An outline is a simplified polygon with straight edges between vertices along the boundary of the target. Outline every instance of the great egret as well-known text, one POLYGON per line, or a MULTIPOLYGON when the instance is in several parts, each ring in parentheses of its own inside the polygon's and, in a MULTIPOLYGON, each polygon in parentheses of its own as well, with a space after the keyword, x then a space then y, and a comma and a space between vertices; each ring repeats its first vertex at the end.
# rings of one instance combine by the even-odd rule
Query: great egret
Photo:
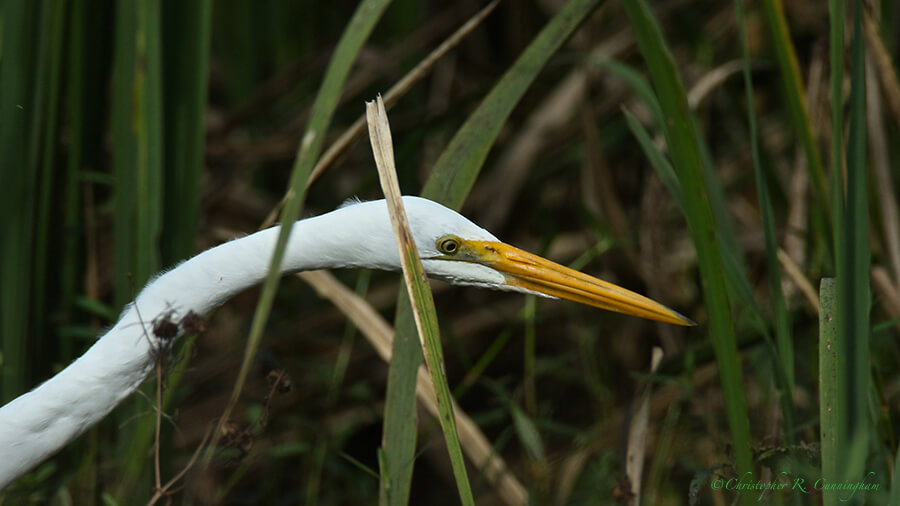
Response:
MULTIPOLYGON (((153 370, 160 339, 178 338, 183 330, 161 337, 154 333, 154 324, 164 320, 177 321, 190 313, 205 314, 239 292, 264 280, 279 231, 277 226, 212 248, 155 277, 123 311, 117 323, 77 360, 43 384, 0 408, 0 488, 32 468, 102 419, 144 381, 153 370)), ((458 285, 472 285, 563 298, 605 309, 680 325, 694 324, 689 319, 664 306, 638 294, 509 246, 456 212, 427 199, 406 196, 403 200, 410 226, 426 274, 458 285)), ((282 265, 283 274, 315 269, 349 267, 400 270, 400 262, 385 201, 352 202, 330 213, 294 223, 282 265)))

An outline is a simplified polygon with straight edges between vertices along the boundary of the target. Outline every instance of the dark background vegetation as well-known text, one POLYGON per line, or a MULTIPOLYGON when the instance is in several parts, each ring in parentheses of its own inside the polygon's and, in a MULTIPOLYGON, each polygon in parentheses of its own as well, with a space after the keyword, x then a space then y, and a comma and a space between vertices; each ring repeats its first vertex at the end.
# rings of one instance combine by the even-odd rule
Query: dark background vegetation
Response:
MULTIPOLYGON (((0 394, 5 402, 61 369, 90 345, 152 273, 219 242, 257 229, 284 197, 300 140, 334 48, 357 5, 347 1, 87 1, 9 2, 0 11, 0 170, 3 202, 0 394)), ((634 114, 663 147, 662 131, 619 63, 650 79, 627 14, 618 0, 601 5, 546 65, 506 121, 461 212, 505 241, 645 294, 697 320, 699 328, 676 328, 563 302, 433 284, 451 388, 529 492, 533 504, 610 504, 629 500, 624 458, 632 411, 646 384, 653 383, 642 492, 643 504, 729 504, 736 493, 711 487, 715 479, 736 477, 733 435, 728 424, 695 251, 684 217, 629 128, 622 109, 634 114), (666 352, 659 374, 647 380, 653 346, 666 352)), ((379 462, 388 367, 334 306, 292 277, 282 282, 254 370, 232 418, 242 427, 251 426, 250 445, 222 450, 208 470, 192 469, 170 499, 184 504, 376 504, 379 462), (270 370, 285 370, 294 389, 266 401, 270 370), (265 412, 268 424, 254 423, 265 412)), ((794 382, 790 433, 786 432, 773 351, 747 307, 732 301, 756 478, 820 475, 818 315, 802 284, 835 274, 834 251, 814 183, 777 60, 778 46, 762 2, 747 1, 743 22, 750 54, 760 151, 782 261, 784 294, 793 351, 794 382)), ((666 0, 649 2, 674 55, 736 234, 750 287, 768 328, 775 326, 741 64, 740 32, 733 2, 666 0)), ((389 113, 403 193, 417 195, 453 134, 565 2, 507 0, 399 100, 389 113)), ((872 60, 869 73, 870 235, 873 267, 871 393, 867 416, 874 426, 867 465, 886 494, 891 484, 900 380, 896 295, 900 278, 889 237, 898 223, 883 189, 897 187, 898 120, 883 74, 895 71, 872 60), (888 180, 875 176, 880 162, 888 180)), ((153 388, 148 388, 50 461, 1 493, 0 503, 137 504, 152 496, 153 388)), ((253 288, 210 315, 208 330, 171 359, 161 446, 164 480, 180 472, 228 401, 260 292, 253 288)), ((392 2, 356 59, 326 137, 326 148, 364 112, 364 102, 385 91, 482 6, 482 2, 392 2)), ((783 6, 808 108, 808 127, 826 168, 830 164, 829 10, 822 0, 791 0, 783 6)), ((325 213, 352 196, 373 200, 381 195, 368 141, 362 136, 310 187, 302 215, 325 213)), ((418 447, 409 504, 455 504, 459 501, 439 425, 420 408, 418 447)), ((339 280, 360 292, 392 322, 400 277, 390 273, 337 272, 339 280)), ((889 66, 900 50, 900 9, 890 1, 866 3, 889 66)), ((505 504, 496 489, 472 466, 470 473, 477 504, 505 504)), ((773 503, 818 504, 820 493, 766 496, 773 503)), ((874 505, 887 496, 866 495, 874 505)))

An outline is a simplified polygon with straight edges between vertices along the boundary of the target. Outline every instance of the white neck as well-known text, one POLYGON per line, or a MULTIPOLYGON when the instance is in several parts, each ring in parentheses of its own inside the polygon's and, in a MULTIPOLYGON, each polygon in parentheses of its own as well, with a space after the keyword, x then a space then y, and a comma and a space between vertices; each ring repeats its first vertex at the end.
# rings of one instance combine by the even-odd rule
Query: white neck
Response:
MULTIPOLYGON (((0 489, 97 423, 141 384, 153 370, 157 338, 153 333, 153 322, 167 316, 176 322, 190 311, 204 315, 237 293, 262 281, 267 273, 279 230, 275 227, 232 241, 206 251, 155 278, 140 293, 133 304, 126 307, 117 323, 82 356, 53 378, 0 408, 0 489)), ((350 207, 294 224, 282 266, 283 273, 319 268, 353 266, 352 251, 370 247, 365 241, 366 231, 380 235, 390 230, 379 230, 389 226, 383 202, 371 202, 350 207), (348 221, 358 223, 358 227, 347 228, 348 221)), ((393 260, 383 265, 369 265, 378 268, 393 268, 393 260)), ((393 245, 393 258, 398 255, 393 245)))

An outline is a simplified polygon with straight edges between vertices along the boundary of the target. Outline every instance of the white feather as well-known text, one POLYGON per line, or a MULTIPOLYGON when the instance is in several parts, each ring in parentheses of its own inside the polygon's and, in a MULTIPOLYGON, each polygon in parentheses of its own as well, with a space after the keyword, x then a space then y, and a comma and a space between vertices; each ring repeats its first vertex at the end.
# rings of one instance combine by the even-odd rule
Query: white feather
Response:
MULTIPOLYGON (((277 226, 225 243, 202 253, 153 278, 122 313, 118 322, 82 356, 51 379, 0 408, 0 488, 38 464, 102 419, 145 380, 154 368, 154 352, 159 344, 152 330, 153 320, 172 311, 171 318, 177 318, 191 311, 204 315, 239 292, 262 281, 266 274, 279 231, 277 226)), ((361 267, 392 270, 400 270, 399 256, 384 200, 367 202, 349 201, 333 212, 297 222, 293 225, 282 268, 284 273, 320 268, 361 267)), ((440 260, 435 241, 449 233, 469 240, 496 241, 495 237, 457 213, 429 200, 416 197, 404 197, 403 201, 415 242, 427 273, 454 283, 506 289, 504 276, 488 267, 466 262, 440 260)))

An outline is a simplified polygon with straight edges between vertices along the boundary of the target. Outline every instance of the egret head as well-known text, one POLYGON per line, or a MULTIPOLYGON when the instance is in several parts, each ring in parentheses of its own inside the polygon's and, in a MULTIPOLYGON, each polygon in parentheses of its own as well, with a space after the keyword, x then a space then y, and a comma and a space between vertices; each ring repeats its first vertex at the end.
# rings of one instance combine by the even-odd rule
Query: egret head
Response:
POLYGON ((493 235, 456 212, 429 200, 415 197, 404 197, 404 206, 423 266, 428 275, 454 284, 471 285, 565 299, 617 312, 680 325, 695 325, 691 320, 653 300, 610 283, 582 273, 501 242, 493 235))

